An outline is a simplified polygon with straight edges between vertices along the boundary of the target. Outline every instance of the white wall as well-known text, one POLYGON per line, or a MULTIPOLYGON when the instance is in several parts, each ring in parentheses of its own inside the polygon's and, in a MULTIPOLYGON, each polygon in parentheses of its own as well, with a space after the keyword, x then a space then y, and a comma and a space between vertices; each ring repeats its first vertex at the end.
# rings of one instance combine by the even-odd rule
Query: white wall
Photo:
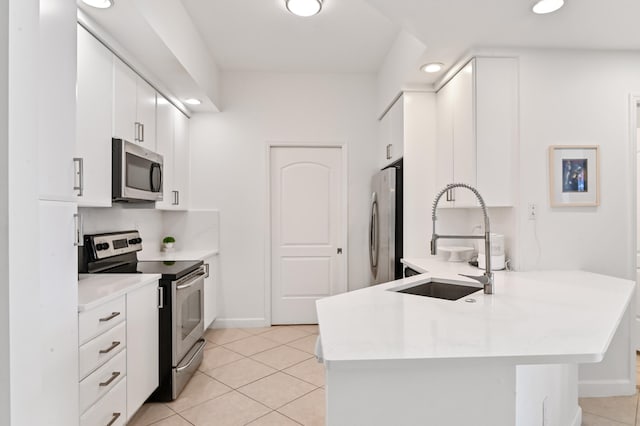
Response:
MULTIPOLYGON (((520 52, 520 155, 519 206, 525 206, 532 202, 538 205, 538 221, 529 221, 525 207, 517 209, 518 230, 517 241, 520 269, 580 269, 635 280, 635 186, 634 177, 635 159, 630 133, 629 94, 640 92, 640 54, 627 52, 570 51, 562 50, 530 50, 520 52), (600 171, 601 206, 582 208, 551 208, 549 203, 548 146, 556 144, 581 145, 600 145, 601 152, 600 171)), ((582 395, 611 394, 635 391, 634 354, 628 321, 635 313, 635 306, 632 302, 602 364, 581 365, 579 376, 582 395)))
POLYGON ((530 201, 538 204, 538 221, 528 221, 526 208, 519 211, 521 269, 581 269, 629 279, 635 279, 635 259, 629 248, 635 246, 632 224, 635 220, 633 166, 629 124, 629 93, 640 93, 640 53, 577 52, 573 51, 524 51, 520 56, 520 136, 521 140, 520 181, 520 204, 525 207, 530 201), (580 144, 601 145, 600 179, 601 189, 601 206, 586 208, 551 208, 549 204, 548 169, 548 146, 556 144, 580 144), (540 257, 536 257, 538 235, 540 257))
POLYGON ((36 101, 39 97, 37 65, 38 59, 38 46, 39 2, 35 0, 12 0, 1 3, 2 44, 0 58, 3 100, 1 125, 2 133, 2 162, 6 164, 2 169, 0 196, 2 227, 3 246, 0 250, 2 269, 1 290, 3 297, 0 318, 0 360, 3 364, 3 371, 0 375, 0 424, 6 425, 39 424, 41 420, 38 402, 43 398, 41 373, 39 357, 41 353, 39 292, 40 278, 38 263, 34 261, 38 254, 38 175, 37 170, 38 106, 36 101))
POLYGON ((268 227, 266 220, 267 142, 344 143, 348 146, 348 164, 349 232, 348 241, 349 289, 361 288, 368 283, 369 270, 367 252, 368 211, 370 178, 376 170, 377 125, 376 118, 376 80, 373 74, 287 74, 238 72, 222 74, 223 100, 226 110, 217 114, 197 114, 190 120, 192 208, 220 208, 220 254, 223 304, 216 326, 253 326, 267 323, 265 302, 265 262, 269 261, 265 249, 268 227))
MULTIPOLYGON (((10 362, 9 341, 10 317, 9 286, 9 197, 9 177, 7 173, 1 173, 0 179, 0 284, 0 306, 0 365, 8 366, 10 362)), ((0 170, 8 171, 9 147, 9 119, 8 115, 9 107, 8 97, 9 89, 9 6, 9 2, 1 2, 0 7, 0 65, 0 114, 0 170)), ((5 368, 0 371, 0 424, 8 424, 10 416, 10 392, 9 369, 5 368)))
POLYGON ((169 234, 176 239, 175 250, 214 250, 218 248, 219 223, 219 212, 215 210, 169 211, 155 210, 150 203, 146 208, 137 208, 121 204, 115 203, 112 208, 80 208, 78 212, 82 215, 85 234, 133 230, 138 230, 143 241, 143 251, 154 253, 161 249, 162 239, 169 234))
POLYGON ((377 87, 376 116, 380 116, 392 105, 393 101, 401 92, 405 86, 405 82, 408 78, 420 66, 419 61, 426 48, 424 44, 413 36, 402 29, 398 34, 377 74, 377 87))

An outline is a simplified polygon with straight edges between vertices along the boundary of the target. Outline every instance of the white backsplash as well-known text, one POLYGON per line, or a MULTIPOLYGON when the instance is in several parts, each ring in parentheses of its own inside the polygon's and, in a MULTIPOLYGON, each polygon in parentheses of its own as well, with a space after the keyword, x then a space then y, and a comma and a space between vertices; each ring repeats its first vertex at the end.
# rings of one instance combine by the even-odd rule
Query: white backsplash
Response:
POLYGON ((78 212, 82 215, 85 234, 131 230, 139 230, 145 249, 153 251, 160 251, 162 239, 169 234, 176 239, 176 250, 219 249, 219 210, 173 211, 163 211, 150 208, 137 208, 133 206, 116 204, 110 208, 80 208, 78 212))

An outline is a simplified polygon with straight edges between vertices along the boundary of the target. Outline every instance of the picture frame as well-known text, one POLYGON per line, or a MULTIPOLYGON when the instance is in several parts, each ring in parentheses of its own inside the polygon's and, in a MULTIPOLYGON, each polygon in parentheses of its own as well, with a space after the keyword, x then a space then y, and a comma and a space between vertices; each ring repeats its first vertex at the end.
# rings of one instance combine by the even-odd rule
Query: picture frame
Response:
POLYGON ((573 146, 569 145, 554 145, 549 147, 549 169, 550 201, 551 207, 580 207, 599 206, 600 202, 599 167, 599 145, 593 145, 573 146))

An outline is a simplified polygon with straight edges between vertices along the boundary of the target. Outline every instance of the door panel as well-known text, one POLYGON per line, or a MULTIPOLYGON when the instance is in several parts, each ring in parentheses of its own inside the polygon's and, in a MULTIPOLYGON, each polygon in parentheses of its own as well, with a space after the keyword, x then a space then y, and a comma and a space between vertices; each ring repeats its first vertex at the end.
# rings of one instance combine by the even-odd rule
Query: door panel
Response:
POLYGON ((282 292, 283 297, 325 296, 331 293, 330 285, 331 279, 331 257, 293 257, 291 258, 282 258, 282 281, 283 285, 282 292), (298 285, 298 278, 301 276, 306 276, 305 286, 298 285))
POLYGON ((344 181, 342 169, 342 149, 333 147, 273 147, 270 152, 271 218, 271 258, 272 324, 317 323, 315 301, 319 298, 346 291, 345 254, 338 254, 338 248, 344 247, 343 237, 346 223, 343 213, 342 197, 344 181))
POLYGON ((323 165, 308 163, 300 163, 285 167, 281 171, 281 205, 282 243, 286 245, 311 244, 330 244, 330 216, 329 212, 331 183, 330 169, 323 165))

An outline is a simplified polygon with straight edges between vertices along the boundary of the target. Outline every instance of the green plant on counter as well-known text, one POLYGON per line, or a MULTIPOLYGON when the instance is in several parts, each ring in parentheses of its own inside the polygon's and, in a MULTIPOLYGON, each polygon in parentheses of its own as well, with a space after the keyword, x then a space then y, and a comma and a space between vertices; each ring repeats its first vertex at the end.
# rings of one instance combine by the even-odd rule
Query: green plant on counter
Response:
POLYGON ((165 244, 171 243, 175 243, 175 238, 171 236, 167 236, 161 241, 165 244))

